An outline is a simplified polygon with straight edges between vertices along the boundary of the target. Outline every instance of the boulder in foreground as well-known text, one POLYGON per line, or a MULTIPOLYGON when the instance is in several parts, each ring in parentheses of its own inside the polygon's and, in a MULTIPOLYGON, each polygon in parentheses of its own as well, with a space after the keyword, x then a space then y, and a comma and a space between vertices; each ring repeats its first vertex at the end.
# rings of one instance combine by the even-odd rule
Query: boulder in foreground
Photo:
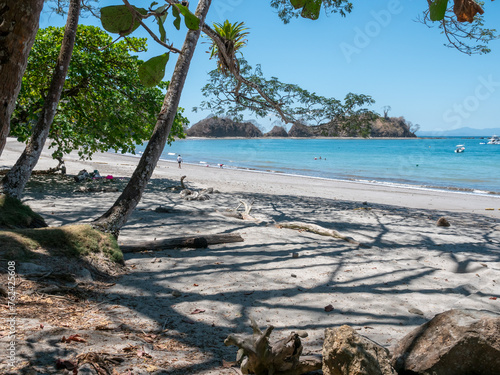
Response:
POLYGON ((322 370, 324 375, 397 375, 390 363, 390 358, 389 351, 376 343, 363 336, 356 333, 354 329, 346 325, 336 328, 327 328, 325 331, 325 340, 323 346, 323 366, 322 370))
POLYGON ((394 368, 401 374, 424 375, 500 375, 500 314, 483 310, 450 310, 437 315, 433 319, 412 331, 399 342, 394 351, 392 361, 394 368))

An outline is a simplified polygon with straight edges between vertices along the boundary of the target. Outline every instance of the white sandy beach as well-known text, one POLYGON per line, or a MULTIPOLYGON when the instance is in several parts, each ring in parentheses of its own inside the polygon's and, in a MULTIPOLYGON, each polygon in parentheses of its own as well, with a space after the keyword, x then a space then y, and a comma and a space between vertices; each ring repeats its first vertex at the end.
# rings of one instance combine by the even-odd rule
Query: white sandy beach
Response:
MULTIPOLYGON (((383 346, 389 347, 411 330, 441 312, 455 308, 483 309, 500 312, 500 197, 387 186, 208 167, 184 164, 180 170, 176 163, 161 161, 141 202, 120 235, 119 242, 125 244, 163 238, 218 233, 240 233, 245 242, 210 246, 206 249, 184 249, 126 255, 126 264, 132 271, 119 279, 108 292, 107 298, 117 321, 132 314, 141 329, 165 329, 199 356, 193 363, 176 363, 184 368, 184 373, 222 374, 229 370, 220 368, 220 360, 233 361, 237 348, 225 348, 223 339, 231 332, 250 332, 248 323, 251 316, 263 327, 268 324, 276 326, 276 339, 294 330, 307 330, 310 336, 303 340, 306 351, 320 352, 324 328, 348 324, 383 346), (334 238, 278 227, 281 222, 301 221, 336 230, 368 246, 364 248, 334 238), (187 186, 195 190, 210 187, 221 191, 206 201, 185 201, 172 189, 185 174, 187 186), (239 206, 240 200, 253 202, 251 213, 259 222, 231 218, 222 214, 239 206), (440 216, 446 217, 452 226, 446 228, 435 226, 440 216), (168 214, 154 211, 159 205, 171 209, 168 214), (191 315, 195 309, 205 310, 201 314, 191 315), (325 312, 326 305, 333 305, 333 311, 325 312)), ((80 193, 77 182, 61 191, 54 186, 31 183, 23 199, 52 226, 92 220, 109 208, 119 193, 80 193)), ((139 158, 100 152, 90 161, 79 161, 76 154, 65 158, 68 174, 76 174, 83 169, 117 177, 130 177, 139 158)), ((22 151, 22 145, 10 138, 0 161, 1 169, 11 167, 22 151)), ((47 169, 56 165, 46 149, 36 169, 47 169)))

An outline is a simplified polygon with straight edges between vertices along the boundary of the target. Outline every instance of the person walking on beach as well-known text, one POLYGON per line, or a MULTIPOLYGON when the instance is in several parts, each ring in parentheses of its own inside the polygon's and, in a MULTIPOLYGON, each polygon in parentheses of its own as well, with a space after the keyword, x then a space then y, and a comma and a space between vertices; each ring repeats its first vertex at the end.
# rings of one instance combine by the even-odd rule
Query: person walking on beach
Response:
POLYGON ((180 154, 179 154, 177 158, 177 162, 178 162, 179 169, 181 168, 181 164, 183 160, 180 154))

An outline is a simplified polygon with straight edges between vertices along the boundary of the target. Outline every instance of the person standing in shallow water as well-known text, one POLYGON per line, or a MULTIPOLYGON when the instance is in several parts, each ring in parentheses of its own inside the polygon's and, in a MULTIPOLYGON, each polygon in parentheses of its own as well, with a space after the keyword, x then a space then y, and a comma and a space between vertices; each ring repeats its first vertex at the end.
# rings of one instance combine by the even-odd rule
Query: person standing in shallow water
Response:
POLYGON ((179 168, 179 169, 181 168, 181 164, 183 160, 182 159, 181 155, 178 155, 177 160, 179 168))

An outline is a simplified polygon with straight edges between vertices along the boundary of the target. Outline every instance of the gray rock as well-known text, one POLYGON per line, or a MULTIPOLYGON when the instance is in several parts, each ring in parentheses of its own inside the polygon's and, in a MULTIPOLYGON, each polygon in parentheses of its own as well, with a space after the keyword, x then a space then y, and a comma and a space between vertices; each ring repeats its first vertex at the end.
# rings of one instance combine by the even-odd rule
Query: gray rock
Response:
POLYGON ((324 375, 398 375, 390 363, 390 358, 389 351, 376 343, 363 336, 356 333, 354 329, 346 325, 336 328, 327 328, 325 331, 325 340, 323 346, 323 366, 322 370, 324 375))
POLYGON ((399 373, 409 373, 417 375, 498 375, 500 370, 500 314, 482 310, 450 310, 437 315, 433 319, 417 328, 402 339, 395 347, 392 358, 392 364, 399 373))

